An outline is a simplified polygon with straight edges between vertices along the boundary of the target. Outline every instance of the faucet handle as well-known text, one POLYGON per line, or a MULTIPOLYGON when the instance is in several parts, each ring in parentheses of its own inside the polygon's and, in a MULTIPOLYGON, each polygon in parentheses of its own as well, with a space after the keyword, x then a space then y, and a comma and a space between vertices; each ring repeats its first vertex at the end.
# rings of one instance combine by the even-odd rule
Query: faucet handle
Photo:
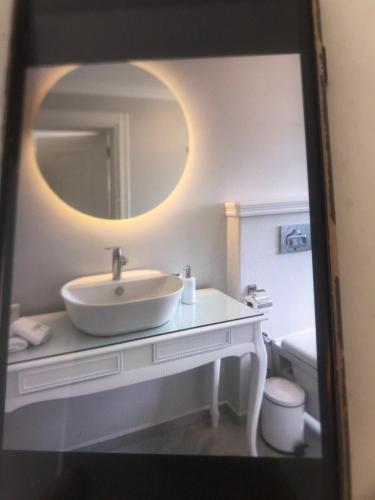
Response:
POLYGON ((105 250, 112 250, 112 258, 117 260, 118 258, 120 266, 122 267, 129 263, 129 259, 123 255, 122 251, 122 247, 118 246, 114 246, 112 247, 105 247, 105 250))
POLYGON ((111 246, 109 247, 105 247, 105 250, 112 250, 114 254, 116 252, 121 255, 122 253, 122 247, 120 246, 111 246))
POLYGON ((250 296, 251 295, 257 292, 265 292, 265 289, 258 289, 257 284, 251 284, 247 286, 247 292, 250 296))
POLYGON ((247 286, 247 293, 250 294, 251 294, 257 291, 257 284, 251 284, 247 286))

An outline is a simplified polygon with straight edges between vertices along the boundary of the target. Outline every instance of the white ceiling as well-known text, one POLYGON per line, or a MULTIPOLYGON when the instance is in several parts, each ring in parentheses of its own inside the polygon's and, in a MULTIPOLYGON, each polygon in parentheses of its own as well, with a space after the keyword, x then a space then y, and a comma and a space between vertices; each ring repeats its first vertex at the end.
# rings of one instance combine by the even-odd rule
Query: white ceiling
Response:
POLYGON ((115 97, 136 97, 143 98, 176 99, 171 92, 160 80, 150 73, 130 63, 116 63, 114 64, 109 64, 87 65, 81 66, 64 77, 51 89, 51 93, 56 94, 64 94, 95 95, 115 97))

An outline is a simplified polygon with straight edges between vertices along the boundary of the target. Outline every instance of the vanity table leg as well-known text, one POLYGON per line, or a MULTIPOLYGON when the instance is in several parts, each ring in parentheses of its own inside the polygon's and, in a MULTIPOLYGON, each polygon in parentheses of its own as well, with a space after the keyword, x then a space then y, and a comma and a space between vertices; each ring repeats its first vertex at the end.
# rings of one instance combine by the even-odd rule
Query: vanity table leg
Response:
POLYGON ((261 331, 261 323, 254 324, 254 335, 255 351, 252 355, 251 359, 250 376, 250 382, 248 406, 247 421, 247 438, 251 456, 257 456, 257 431, 260 412, 266 378, 267 368, 267 355, 261 331))
POLYGON ((211 365, 211 402, 210 411, 211 423, 213 427, 217 427, 219 422, 219 387, 220 375, 221 359, 216 359, 211 365))

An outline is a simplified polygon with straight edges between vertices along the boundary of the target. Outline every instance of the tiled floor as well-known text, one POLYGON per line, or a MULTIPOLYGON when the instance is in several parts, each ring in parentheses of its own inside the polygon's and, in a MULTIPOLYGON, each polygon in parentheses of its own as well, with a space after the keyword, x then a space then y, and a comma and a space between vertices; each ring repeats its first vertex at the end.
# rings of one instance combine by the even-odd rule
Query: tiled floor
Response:
MULTIPOLYGON (((245 424, 235 422, 229 414, 223 414, 220 419, 220 424, 217 428, 213 428, 207 419, 196 422, 174 429, 142 437, 138 440, 129 442, 109 451, 116 453, 150 453, 173 454, 248 456, 245 431, 245 424)), ((321 453, 319 438, 307 429, 305 437, 308 445, 305 457, 319 457, 321 453)), ((258 437, 258 452, 260 456, 280 456, 269 447, 258 437)))

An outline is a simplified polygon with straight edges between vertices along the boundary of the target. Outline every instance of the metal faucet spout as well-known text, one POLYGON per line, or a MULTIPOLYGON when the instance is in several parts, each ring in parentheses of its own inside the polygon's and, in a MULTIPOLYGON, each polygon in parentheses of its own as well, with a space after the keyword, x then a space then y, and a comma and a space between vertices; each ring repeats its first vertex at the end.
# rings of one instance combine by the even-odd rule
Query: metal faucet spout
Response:
POLYGON ((128 259, 123 255, 122 251, 122 247, 108 247, 107 250, 112 250, 112 279, 115 280, 121 280, 122 268, 128 263, 128 259))

